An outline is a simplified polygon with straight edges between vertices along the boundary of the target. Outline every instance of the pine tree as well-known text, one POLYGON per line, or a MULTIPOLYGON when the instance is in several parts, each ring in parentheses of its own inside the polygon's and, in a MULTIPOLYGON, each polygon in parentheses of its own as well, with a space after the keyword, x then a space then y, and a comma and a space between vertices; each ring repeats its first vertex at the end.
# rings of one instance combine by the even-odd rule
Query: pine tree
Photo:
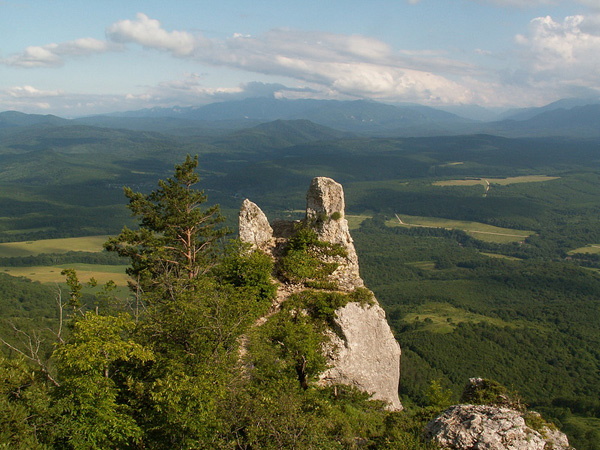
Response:
POLYGON ((125 194, 129 201, 128 207, 139 220, 139 228, 134 230, 124 227, 121 233, 107 242, 105 248, 131 259, 131 266, 128 270, 128 274, 139 283, 137 287, 147 292, 159 290, 172 296, 174 289, 185 288, 186 282, 208 272, 214 264, 214 242, 228 233, 228 229, 216 227, 225 219, 221 216, 219 205, 214 205, 205 209, 200 208, 208 200, 203 191, 193 188, 201 180, 195 170, 198 164, 198 159, 189 155, 181 165, 176 165, 174 177, 159 181, 159 188, 147 195, 125 188, 125 194))

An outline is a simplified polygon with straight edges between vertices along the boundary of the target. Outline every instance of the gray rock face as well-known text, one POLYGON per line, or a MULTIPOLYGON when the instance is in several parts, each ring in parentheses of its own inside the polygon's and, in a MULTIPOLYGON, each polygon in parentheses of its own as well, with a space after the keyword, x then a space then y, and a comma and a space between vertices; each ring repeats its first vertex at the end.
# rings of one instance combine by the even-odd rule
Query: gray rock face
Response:
POLYGON ((251 244, 254 248, 258 248, 264 250, 269 247, 273 238, 273 231, 263 211, 254 203, 245 198, 239 214, 239 237, 241 241, 251 244))
POLYGON ((331 342, 326 352, 331 363, 331 367, 321 375, 321 383, 326 384, 341 384, 352 385, 363 391, 374 394, 371 398, 388 402, 389 409, 398 411, 403 409, 398 397, 398 388, 400 373, 400 363, 401 350, 399 344, 395 339, 386 320, 385 313, 379 305, 363 306, 358 303, 350 303, 336 311, 335 326, 335 333, 331 333, 331 342))
POLYGON ((511 409, 492 406, 476 405, 457 405, 451 407, 427 425, 425 434, 443 448, 461 450, 566 450, 570 449, 566 436, 561 432, 545 427, 538 432, 526 425, 523 413, 511 409))
MULTIPOLYGON (((374 399, 386 401, 392 410, 402 410, 398 395, 401 350, 386 320, 385 313, 375 300, 375 305, 363 305, 353 302, 336 311, 335 329, 330 332, 331 344, 324 350, 330 362, 330 368, 322 374, 320 382, 324 384, 342 384, 351 385, 370 393, 374 399)), ((344 214, 345 203, 342 185, 329 178, 320 177, 313 179, 308 192, 305 223, 315 230, 320 240, 343 246, 347 253, 346 257, 332 257, 339 266, 330 277, 342 291, 351 291, 364 285, 359 273, 358 259, 344 214)), ((274 221, 272 229, 261 209, 249 200, 245 200, 240 213, 240 239, 268 253, 276 259, 281 255, 287 240, 294 234, 296 222, 274 221)), ((298 290, 297 286, 281 285, 274 308, 286 300, 287 296, 298 290)))
POLYGON ((330 277, 344 290, 350 290, 365 285, 359 273, 359 266, 358 259, 349 230, 348 223, 344 216, 345 210, 344 192, 342 186, 330 178, 318 177, 313 179, 307 194, 306 221, 314 226, 320 240, 341 245, 347 252, 347 257, 337 261, 339 265, 338 269, 330 277))

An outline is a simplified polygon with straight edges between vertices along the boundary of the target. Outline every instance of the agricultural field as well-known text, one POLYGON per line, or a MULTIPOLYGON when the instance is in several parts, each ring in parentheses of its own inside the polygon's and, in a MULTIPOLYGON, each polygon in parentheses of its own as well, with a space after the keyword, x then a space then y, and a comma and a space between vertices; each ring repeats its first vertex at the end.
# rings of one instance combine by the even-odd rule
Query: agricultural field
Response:
POLYGON ((414 216, 402 214, 397 214, 395 218, 386 221, 386 225, 392 227, 425 227, 432 228, 455 229, 464 231, 471 236, 479 240, 488 242, 501 243, 519 242, 534 234, 532 231, 503 228, 477 222, 456 220, 433 217, 414 216))
POLYGON ((0 271, 12 276, 23 277, 43 283, 61 283, 65 281, 65 277, 60 273, 64 269, 71 268, 76 270, 80 281, 86 281, 93 278, 99 283, 102 284, 112 280, 119 286, 126 286, 129 278, 125 273, 126 266, 104 265, 76 263, 74 264, 64 264, 53 266, 12 267, 0 267, 0 271))
POLYGON ((529 175, 525 176, 520 176, 501 178, 487 177, 463 179, 447 180, 443 180, 432 183, 435 186, 472 186, 481 184, 485 186, 490 184, 507 185, 521 183, 528 183, 552 181, 560 178, 560 177, 541 175, 529 175))
POLYGON ((354 229, 358 229, 364 220, 371 218, 371 216, 367 215, 352 215, 346 214, 345 217, 347 219, 349 228, 352 230, 354 229))
POLYGON ((77 270, 79 277, 82 281, 94 278, 100 283, 105 283, 111 280, 121 286, 126 286, 128 277, 125 273, 126 264, 105 264, 99 263, 95 264, 79 262, 62 263, 61 260, 63 256, 77 252, 88 254, 100 254, 103 250, 103 243, 107 240, 107 236, 90 236, 74 238, 49 239, 4 243, 0 243, 0 271, 12 276, 23 277, 43 283, 64 283, 64 276, 60 274, 63 269, 70 268, 77 270), (28 258, 32 260, 32 264, 25 264, 2 266, 2 260, 6 261, 15 258, 28 258), (46 257, 57 260, 54 264, 37 263, 46 257))
POLYGON ((64 253, 70 251, 101 252, 103 249, 103 243, 107 241, 108 236, 89 236, 87 237, 68 238, 56 239, 46 239, 31 241, 0 243, 0 257, 12 257, 33 256, 46 253, 64 253))

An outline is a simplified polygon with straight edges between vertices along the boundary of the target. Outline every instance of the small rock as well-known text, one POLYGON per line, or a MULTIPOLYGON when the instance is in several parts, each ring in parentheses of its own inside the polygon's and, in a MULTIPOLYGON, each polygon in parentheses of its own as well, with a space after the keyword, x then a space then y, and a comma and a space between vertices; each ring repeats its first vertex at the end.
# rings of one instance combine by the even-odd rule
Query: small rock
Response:
POLYGON ((522 413, 513 409, 484 405, 456 405, 448 409, 426 426, 425 435, 444 448, 456 450, 566 450, 570 448, 566 436, 558 431, 553 431, 545 426, 540 432, 528 427, 522 413))

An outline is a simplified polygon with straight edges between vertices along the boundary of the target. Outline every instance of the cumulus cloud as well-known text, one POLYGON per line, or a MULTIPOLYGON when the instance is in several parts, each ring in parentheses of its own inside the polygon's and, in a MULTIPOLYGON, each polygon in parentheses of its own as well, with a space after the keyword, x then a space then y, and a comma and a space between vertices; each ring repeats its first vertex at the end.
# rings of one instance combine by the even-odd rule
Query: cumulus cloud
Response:
POLYGON ((534 76, 541 79, 561 79, 565 83, 600 89, 600 81, 597 76, 600 69, 600 16, 589 16, 577 15, 567 17, 561 21, 556 21, 550 16, 536 18, 532 20, 527 34, 516 36, 517 43, 522 46, 526 63, 534 76))
MULTIPOLYGON (((516 37, 524 61, 518 70, 511 73, 487 71, 465 62, 447 58, 444 52, 432 50, 398 50, 377 39, 361 35, 349 35, 288 29, 274 29, 259 35, 236 33, 225 39, 209 39, 200 33, 165 29, 159 21, 140 13, 134 19, 117 21, 106 29, 106 41, 89 38, 28 48, 23 52, 0 62, 22 67, 50 67, 62 65, 67 59, 116 50, 134 49, 136 45, 197 63, 199 67, 213 66, 253 73, 260 79, 277 79, 283 83, 249 83, 231 87, 209 87, 203 84, 203 76, 196 73, 187 74, 178 80, 169 80, 119 96, 80 96, 41 90, 28 86, 9 89, 0 94, 5 102, 37 99, 51 105, 60 105, 59 97, 71 100, 74 109, 88 107, 121 109, 118 105, 131 109, 179 104, 183 106, 255 96, 266 96, 294 98, 312 97, 327 98, 370 98, 388 101, 411 101, 438 104, 443 103, 520 104, 527 102, 541 103, 549 91, 564 92, 575 89, 599 89, 597 77, 600 67, 600 15, 572 16, 559 21, 546 16, 534 19, 526 32, 516 37)), ((479 0, 498 4, 517 6, 526 2, 518 0, 479 0)), ((473 49, 473 53, 481 57, 494 56, 484 49, 473 49)))
POLYGON ((203 43, 208 41, 185 31, 173 31, 169 32, 163 29, 159 21, 154 19, 150 19, 146 14, 138 13, 135 20, 124 20, 117 22, 109 27, 106 32, 108 38, 114 42, 121 43, 130 43, 135 42, 145 47, 168 51, 179 56, 183 56, 190 55, 194 49, 203 43))
POLYGON ((300 83, 316 85, 320 91, 335 91, 342 95, 409 100, 421 97, 449 101, 467 101, 469 95, 466 88, 440 74, 439 71, 458 72, 471 70, 467 64, 446 60, 435 55, 411 55, 396 53, 384 42, 363 35, 346 35, 322 32, 309 32, 286 29, 275 29, 258 36, 244 35, 237 33, 225 40, 210 40, 199 34, 193 34, 183 31, 170 31, 163 29, 160 22, 140 13, 135 20, 122 20, 107 28, 107 38, 116 43, 136 43, 146 48, 169 52, 178 57, 189 58, 205 64, 238 69, 266 75, 288 77, 300 83), (432 73, 433 69, 438 71, 437 76, 432 73))
POLYGON ((108 42, 92 38, 83 38, 62 43, 54 43, 41 46, 29 46, 21 53, 9 57, 0 61, 4 64, 8 65, 28 68, 49 67, 57 67, 63 65, 66 57, 78 57, 102 53, 106 52, 115 48, 115 45, 108 42))

